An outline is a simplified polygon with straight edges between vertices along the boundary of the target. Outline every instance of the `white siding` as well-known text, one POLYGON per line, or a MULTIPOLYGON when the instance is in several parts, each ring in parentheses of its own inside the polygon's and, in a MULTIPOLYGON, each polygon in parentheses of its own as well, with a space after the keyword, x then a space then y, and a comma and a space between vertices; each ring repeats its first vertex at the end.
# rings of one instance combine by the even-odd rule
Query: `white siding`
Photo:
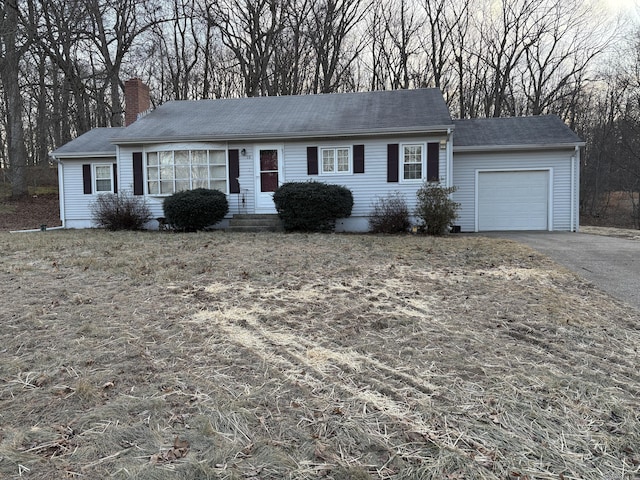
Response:
MULTIPOLYGON (((553 230, 567 231, 571 229, 571 158, 575 153, 573 149, 568 150, 553 150, 498 152, 454 152, 453 171, 453 185, 458 189, 453 195, 454 200, 461 204, 456 224, 460 225, 462 231, 473 232, 476 228, 476 171, 503 170, 552 169, 551 220, 553 230)), ((577 215, 577 202, 574 204, 574 222, 577 215)))
POLYGON ((132 147, 118 147, 118 164, 119 192, 123 193, 127 192, 133 194, 133 153, 142 151, 142 146, 134 146, 132 147))
POLYGON ((115 158, 85 158, 83 159, 62 159, 63 167, 63 176, 60 180, 62 187, 63 197, 60 202, 64 204, 60 211, 64 213, 63 223, 66 228, 89 228, 93 226, 91 210, 91 206, 95 200, 96 194, 84 194, 83 179, 83 164, 98 164, 115 163, 115 158))
MULTIPOLYGON (((397 137, 381 139, 352 139, 340 141, 307 141, 286 143, 284 149, 284 175, 283 182, 304 181, 312 180, 345 186, 351 190, 354 198, 354 204, 351 218, 336 225, 338 230, 355 230, 366 231, 368 227, 367 219, 376 200, 394 192, 399 192, 403 194, 411 211, 415 208, 417 191, 423 183, 419 181, 405 182, 387 182, 387 144, 418 142, 425 143, 438 142, 445 137, 428 137, 397 137), (316 145, 318 148, 329 147, 352 146, 359 144, 365 144, 365 173, 361 174, 331 175, 307 175, 307 147, 316 145)), ((441 149, 439 170, 441 180, 444 184, 446 172, 446 150, 441 149)))
MULTIPOLYGON (((119 147, 119 161, 118 165, 119 177, 119 192, 133 195, 134 184, 133 167, 133 152, 144 152, 142 145, 129 145, 125 147, 119 147)), ((162 204, 164 197, 156 197, 145 195, 146 202, 151 211, 153 218, 163 217, 164 215, 162 204)))
MULTIPOLYGON (((417 189, 422 185, 421 181, 387 183, 387 144, 424 143, 426 156, 426 143, 443 141, 444 136, 408 136, 380 139, 348 139, 337 141, 298 141, 283 144, 283 173, 279 183, 312 180, 347 186, 354 194, 354 206, 351 218, 339 223, 338 230, 368 230, 367 218, 376 200, 390 193, 399 192, 403 194, 411 210, 415 207, 417 189), (365 174, 333 175, 307 175, 307 146, 326 147, 352 146, 357 144, 365 144, 365 174)), ((68 225, 79 228, 91 226, 90 204, 93 200, 93 195, 83 195, 82 164, 91 160, 79 160, 65 164, 64 184, 65 196, 65 208, 68 225)), ((253 154, 255 145, 247 143, 236 143, 223 146, 229 149, 245 150, 244 155, 240 153, 239 158, 241 194, 228 194, 230 210, 228 217, 236 213, 253 213, 255 209, 256 174, 253 154)), ((118 147, 118 184, 119 192, 133 192, 133 152, 145 152, 145 145, 129 145, 118 147)), ((162 203, 165 197, 145 195, 153 217, 163 217, 162 203)), ((447 151, 440 148, 440 178, 445 186, 447 169, 447 151)), ((211 144, 196 143, 189 144, 189 148, 210 148, 211 144)), ((180 145, 167 145, 163 148, 179 148, 180 145)), ((96 161, 104 162, 104 158, 96 161)))

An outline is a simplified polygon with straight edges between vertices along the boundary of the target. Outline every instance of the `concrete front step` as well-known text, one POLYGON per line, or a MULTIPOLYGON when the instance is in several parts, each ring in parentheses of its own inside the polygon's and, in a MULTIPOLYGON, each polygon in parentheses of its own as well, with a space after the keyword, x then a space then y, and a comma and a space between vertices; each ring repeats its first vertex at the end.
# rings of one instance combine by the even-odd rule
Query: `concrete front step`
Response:
POLYGON ((279 231, 283 231, 282 223, 280 219, 277 215, 269 214, 259 215, 261 214, 241 214, 239 215, 234 215, 229 221, 229 227, 225 230, 229 231, 246 232, 279 231))

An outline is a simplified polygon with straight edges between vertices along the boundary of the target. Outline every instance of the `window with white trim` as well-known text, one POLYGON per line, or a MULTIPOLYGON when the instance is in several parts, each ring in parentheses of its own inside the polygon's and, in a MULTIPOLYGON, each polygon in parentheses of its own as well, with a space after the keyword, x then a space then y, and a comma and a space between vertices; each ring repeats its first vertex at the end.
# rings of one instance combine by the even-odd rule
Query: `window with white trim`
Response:
POLYGON ((402 146, 401 154, 402 170, 402 180, 420 180, 423 178, 424 162, 424 144, 406 144, 402 146))
POLYGON ((99 193, 113 193, 113 164, 95 164, 94 167, 94 180, 95 178, 94 192, 99 193))
POLYGON ((227 166, 225 150, 177 150, 169 151, 146 152, 146 161, 147 191, 149 195, 169 195, 179 191, 201 188, 214 189, 227 193, 227 166))
POLYGON ((351 172, 351 149, 348 147, 337 147, 333 148, 321 148, 321 174, 346 174, 351 172))

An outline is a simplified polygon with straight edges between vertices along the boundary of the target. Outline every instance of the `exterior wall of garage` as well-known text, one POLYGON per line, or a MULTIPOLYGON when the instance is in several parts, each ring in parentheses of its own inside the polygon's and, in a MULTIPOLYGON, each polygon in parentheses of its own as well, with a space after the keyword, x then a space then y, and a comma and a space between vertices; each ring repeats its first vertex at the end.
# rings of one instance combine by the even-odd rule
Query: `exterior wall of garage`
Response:
POLYGON ((476 205, 478 196, 476 191, 478 171, 549 170, 551 173, 550 192, 549 223, 550 229, 558 231, 578 231, 579 150, 571 146, 565 149, 529 150, 487 151, 454 151, 453 170, 453 184, 457 189, 452 198, 460 204, 457 222, 463 232, 471 232, 478 231, 478 213, 476 205))

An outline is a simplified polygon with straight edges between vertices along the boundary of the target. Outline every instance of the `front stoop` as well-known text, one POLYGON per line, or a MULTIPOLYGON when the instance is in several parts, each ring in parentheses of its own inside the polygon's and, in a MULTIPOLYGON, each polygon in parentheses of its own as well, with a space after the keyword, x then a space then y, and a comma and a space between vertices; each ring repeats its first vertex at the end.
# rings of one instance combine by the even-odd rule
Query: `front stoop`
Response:
POLYGON ((235 214, 229 221, 229 226, 225 231, 234 232, 280 232, 284 230, 280 218, 275 214, 235 214))

